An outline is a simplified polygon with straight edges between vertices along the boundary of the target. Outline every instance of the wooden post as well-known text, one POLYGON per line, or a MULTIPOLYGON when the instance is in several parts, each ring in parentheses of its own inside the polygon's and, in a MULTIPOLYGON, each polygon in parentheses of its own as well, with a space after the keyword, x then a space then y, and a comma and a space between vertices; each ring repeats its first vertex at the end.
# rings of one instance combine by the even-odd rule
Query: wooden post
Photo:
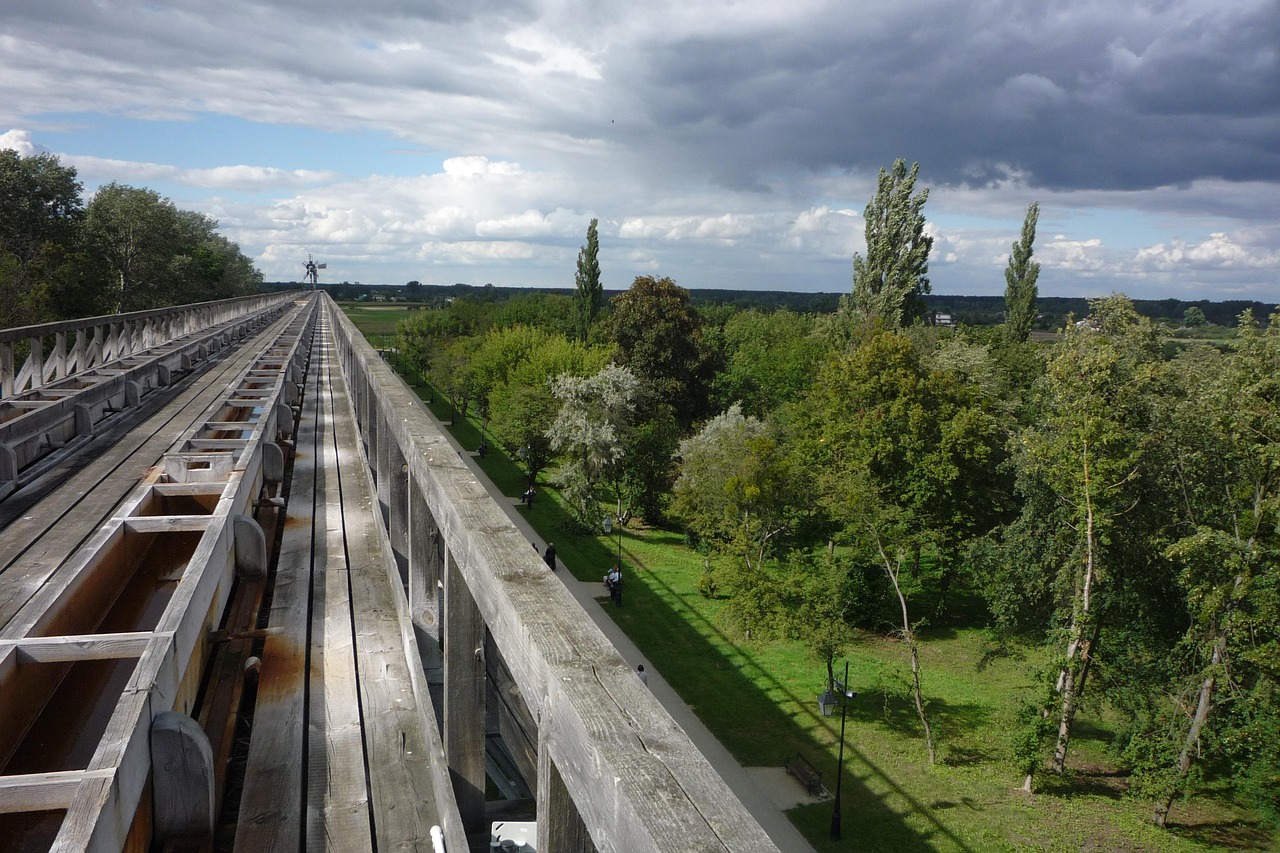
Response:
POLYGON ((485 803, 485 713, 484 622, 452 554, 446 552, 444 629, 447 637, 444 650, 444 742, 446 759, 463 825, 469 835, 486 830, 485 803))
POLYGON ((439 533, 434 519, 430 513, 419 483, 411 480, 406 483, 408 495, 407 542, 409 563, 408 594, 409 610, 415 629, 425 631, 435 640, 439 640, 438 582, 440 578, 439 559, 439 533))
POLYGON ((400 572, 402 584, 407 584, 408 536, 408 479, 407 466, 402 452, 388 430, 388 440, 384 442, 387 448, 387 472, 388 534, 394 557, 400 572))
POLYGON ((212 752, 208 738, 195 720, 188 716, 174 711, 166 711, 156 715, 151 724, 151 765, 155 839, 162 844, 172 839, 187 837, 204 839, 211 837, 214 825, 214 778, 212 752))
POLYGON ((543 719, 539 742, 538 773, 536 800, 539 848, 567 853, 596 853, 596 849, 548 749, 550 719, 543 719))

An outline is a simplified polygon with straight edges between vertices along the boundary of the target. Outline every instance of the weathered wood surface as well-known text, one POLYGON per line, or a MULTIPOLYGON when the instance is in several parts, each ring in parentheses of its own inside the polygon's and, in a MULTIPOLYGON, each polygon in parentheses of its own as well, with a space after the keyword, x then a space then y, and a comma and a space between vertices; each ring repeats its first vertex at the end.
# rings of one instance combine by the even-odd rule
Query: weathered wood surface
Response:
MULTIPOLYGON (((539 728, 539 753, 553 763, 596 848, 608 851, 776 850, 772 841, 656 699, 636 680, 630 666, 592 623, 507 518, 410 393, 345 318, 338 315, 337 333, 348 384, 377 389, 377 394, 352 393, 372 399, 379 415, 378 438, 397 442, 409 467, 410 490, 419 489, 456 565, 539 728)), ((540 811, 539 837, 567 838, 573 835, 542 824, 550 816, 540 811)))
MULTIPOLYGON (((55 790, 66 810, 53 850, 117 850, 145 843, 152 827, 149 802, 142 799, 153 769, 149 743, 153 717, 168 710, 191 713, 211 641, 210 632, 224 611, 235 575, 237 517, 249 511, 262 483, 262 442, 273 440, 274 401, 285 388, 287 364, 278 363, 273 383, 258 375, 248 384, 259 391, 271 388, 258 411, 246 420, 247 436, 227 452, 204 456, 185 454, 212 423, 224 423, 227 390, 243 386, 245 371, 270 343, 273 351, 297 341, 309 315, 300 305, 291 318, 272 325, 271 339, 254 339, 244 359, 233 359, 235 383, 219 382, 207 400, 200 392, 168 407, 169 419, 122 457, 57 494, 71 495, 63 512, 56 500, 39 506, 35 514, 56 519, 53 532, 19 530, 15 558, 0 575, 0 587, 17 588, 32 578, 13 568, 34 552, 47 573, 0 631, 0 701, 31 722, 71 665, 93 668, 97 694, 79 700, 107 709, 91 727, 69 722, 78 752, 67 769, 85 768, 78 777, 61 776, 54 785, 34 773, 4 780, 5 789, 16 798, 37 798, 55 790), (137 462, 137 453, 153 440, 167 440, 169 453, 153 453, 140 477, 119 479, 122 460, 137 462), (191 468, 203 482, 198 489, 163 489, 157 482, 191 468), (69 542, 66 558, 47 548, 55 535, 69 542), (206 461, 223 455, 229 464, 208 466, 206 461), (176 437, 168 427, 185 424, 176 437), (75 493, 91 490, 82 501, 75 493)), ((45 713, 39 718, 42 729, 59 721, 45 713)), ((205 772, 211 797, 212 761, 205 772)))
MULTIPOLYGON (((0 505, 0 518, 8 522, 0 539, 0 629, 4 629, 78 547, 82 546, 173 444, 225 390, 228 383, 251 363, 258 348, 280 329, 275 324, 212 369, 201 382, 187 386, 142 423, 104 437, 104 443, 117 438, 105 448, 92 447, 65 461, 53 475, 68 473, 60 485, 42 499, 37 512, 20 502, 21 492, 0 505), (23 513, 15 517, 8 513, 21 506, 23 513)), ((5 631, 4 636, 20 635, 30 628, 30 619, 5 631)))
MULTIPOLYGON (((375 504, 364 462, 359 456, 353 411, 346 382, 337 374, 328 385, 333 398, 335 420, 334 447, 342 474, 342 498, 361 704, 363 710, 373 812, 376 816, 376 844, 378 849, 431 851, 430 828, 441 824, 453 850, 465 844, 447 779, 432 709, 423 703, 427 696, 421 665, 412 642, 402 586, 385 534, 374 514, 375 504)), ((336 374, 340 366, 335 360, 328 362, 336 374)))
MULTIPOLYGON (((358 530, 359 518, 349 519, 353 531, 348 531, 343 505, 344 479, 337 436, 344 413, 334 411, 334 383, 342 380, 334 374, 332 346, 322 322, 317 363, 317 463, 312 606, 308 769, 306 781, 308 809, 307 839, 341 839, 346 850, 373 850, 364 736, 356 670, 351 583, 346 546, 348 537, 358 530)), ((370 708, 370 718, 379 710, 370 708)))
POLYGON ((306 730, 308 619, 311 591, 312 552, 317 498, 319 376, 313 355, 296 436, 292 478, 268 624, 279 631, 264 644, 252 734, 240 804, 235 849, 247 853, 297 852, 302 837, 306 730))
POLYGON ((235 846, 245 852, 310 849, 376 850, 429 850, 431 826, 444 825, 451 850, 467 849, 441 762, 430 758, 442 752, 430 708, 421 707, 414 684, 421 667, 414 648, 405 645, 407 608, 397 601, 396 574, 375 509, 346 385, 322 320, 306 385, 270 622, 278 630, 265 643, 255 718, 235 846))

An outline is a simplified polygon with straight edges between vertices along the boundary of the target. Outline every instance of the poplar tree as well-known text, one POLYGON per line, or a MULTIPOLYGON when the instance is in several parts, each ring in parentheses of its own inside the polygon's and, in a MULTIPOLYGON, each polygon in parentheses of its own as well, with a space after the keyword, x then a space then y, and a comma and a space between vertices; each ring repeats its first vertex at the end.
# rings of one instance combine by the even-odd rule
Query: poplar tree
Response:
POLYGON ((1006 329, 1010 340, 1019 343, 1026 342, 1037 315, 1036 301, 1038 294, 1037 281, 1041 265, 1032 259, 1039 209, 1037 201, 1029 206, 1022 226, 1021 239, 1013 245, 1005 275, 1006 329))
POLYGON ((915 195, 915 183, 919 168, 918 162, 908 172, 904 159, 897 159, 889 171, 880 169, 877 192, 864 211, 866 256, 854 253, 852 306, 862 322, 873 323, 878 322, 888 329, 898 328, 924 316, 925 306, 923 297, 931 291, 928 275, 928 259, 934 239, 924 233, 925 219, 922 211, 928 197, 928 188, 915 195))
POLYGON ((576 316, 576 330, 581 342, 586 343, 590 328, 599 312, 603 302, 603 292, 598 261, 599 246, 597 228, 598 220, 593 218, 588 227, 586 245, 581 247, 577 262, 575 302, 576 316))

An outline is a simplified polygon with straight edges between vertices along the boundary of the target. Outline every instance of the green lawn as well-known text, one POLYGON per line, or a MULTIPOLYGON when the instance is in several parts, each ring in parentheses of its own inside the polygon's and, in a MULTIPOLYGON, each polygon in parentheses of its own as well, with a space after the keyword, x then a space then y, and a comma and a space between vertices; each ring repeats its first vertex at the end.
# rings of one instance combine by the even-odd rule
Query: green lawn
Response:
MULTIPOLYGON (((1017 699, 1049 652, 1040 648, 997 648, 982 628, 976 603, 957 597, 952 610, 921 631, 922 682, 938 746, 939 764, 930 767, 909 692, 909 666, 901 643, 879 635, 860 635, 849 649, 850 685, 859 695, 848 704, 842 791, 843 841, 830 842, 831 802, 795 809, 788 815, 818 850, 901 851, 1140 851, 1277 850, 1276 837, 1252 816, 1205 796, 1175 806, 1168 832, 1149 823, 1150 802, 1125 795, 1125 781, 1107 756, 1108 727, 1102 718, 1082 714, 1072 743, 1071 774, 1064 779, 1041 777, 1041 791, 1029 796, 1017 790, 1022 781, 1011 763, 1009 738, 1017 699)), ((697 583, 705 559, 686 547, 679 533, 631 525, 621 536, 627 583, 623 608, 606 608, 656 668, 740 762, 749 766, 779 766, 799 752, 820 769, 829 788, 835 785, 840 716, 821 717, 816 700, 824 685, 824 668, 796 643, 751 641, 727 630, 721 615, 728 602, 699 595, 697 583)), ((527 517, 542 538, 554 540, 563 563, 579 580, 598 581, 615 558, 619 537, 578 532, 547 483, 539 483, 539 497, 527 517)), ((523 488, 521 470, 496 447, 480 464, 506 495, 517 496, 523 488)), ((460 419, 452 431, 465 448, 476 448, 481 438, 476 423, 460 419)), ((447 424, 448 408, 437 394, 433 409, 447 424)))

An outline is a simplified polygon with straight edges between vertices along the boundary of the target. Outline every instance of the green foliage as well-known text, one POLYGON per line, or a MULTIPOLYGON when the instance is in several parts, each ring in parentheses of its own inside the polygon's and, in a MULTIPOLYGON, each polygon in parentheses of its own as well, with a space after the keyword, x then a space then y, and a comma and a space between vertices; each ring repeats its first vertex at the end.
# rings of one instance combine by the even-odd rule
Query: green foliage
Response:
POLYGON ((493 312, 492 325, 497 328, 524 326, 535 328, 548 333, 575 337, 575 307, 572 300, 567 296, 534 291, 516 294, 500 304, 493 312))
POLYGON ((607 364, 607 352, 599 348, 589 349, 562 336, 543 336, 524 350, 521 357, 510 365, 488 393, 489 428, 502 446, 525 466, 529 483, 535 482, 540 471, 552 462, 551 445, 547 435, 559 409, 559 403, 551 392, 551 380, 561 375, 584 376, 596 373, 607 364))
POLYGON ((577 262, 575 281, 574 305, 575 329, 579 340, 584 343, 588 340, 590 331, 603 304, 603 288, 598 260, 599 244, 597 227, 599 221, 593 217, 588 227, 586 244, 581 247, 577 262))
POLYGON ((668 411, 660 410, 648 418, 634 424, 627 437, 621 472, 622 505, 632 508, 651 525, 663 524, 666 519, 675 475, 673 458, 678 448, 679 425, 668 411))
POLYGON ((1005 325, 1008 337, 1012 342, 1023 343, 1027 341, 1037 316, 1037 281, 1041 264, 1032 260, 1033 249, 1039 212, 1039 203, 1032 203, 1027 210, 1019 242, 1014 243, 1005 273, 1006 285, 1005 295, 1006 313, 1005 325))
POLYGON ((782 405, 798 399, 809 389, 828 346, 826 338, 816 332, 814 317, 783 310, 767 313, 754 309, 735 313, 724 324, 720 335, 725 351, 725 369, 716 375, 714 394, 724 408, 739 402, 746 414, 764 418, 782 405))
POLYGON ((1032 777, 1043 764, 1046 746, 1053 732, 1053 723, 1048 713, 1050 706, 1048 701, 1037 703, 1024 701, 1017 709, 1010 745, 1011 758, 1018 773, 1026 777, 1032 777))
POLYGON ((925 308, 924 297, 931 289, 928 273, 928 259, 934 239, 925 233, 925 218, 922 211, 930 192, 926 188, 913 197, 919 164, 913 164, 909 172, 904 159, 897 159, 890 170, 881 169, 876 193, 864 211, 866 255, 854 254, 852 307, 862 323, 894 329, 924 317, 925 308))
POLYGON ((236 245, 217 233, 217 222, 201 214, 180 210, 153 191, 111 183, 101 188, 86 208, 81 197, 82 187, 73 168, 63 166, 49 153, 24 158, 10 149, 0 150, 0 325, 7 327, 49 320, 226 298, 258 291, 262 278, 236 245))
POLYGON ((702 317, 691 305, 689 293, 670 278, 636 277, 630 289, 612 299, 613 312, 607 322, 607 336, 616 345, 619 365, 630 369, 646 386, 647 396, 668 407, 684 428, 696 423, 709 413, 709 388, 715 367, 711 350, 704 345, 702 317))

